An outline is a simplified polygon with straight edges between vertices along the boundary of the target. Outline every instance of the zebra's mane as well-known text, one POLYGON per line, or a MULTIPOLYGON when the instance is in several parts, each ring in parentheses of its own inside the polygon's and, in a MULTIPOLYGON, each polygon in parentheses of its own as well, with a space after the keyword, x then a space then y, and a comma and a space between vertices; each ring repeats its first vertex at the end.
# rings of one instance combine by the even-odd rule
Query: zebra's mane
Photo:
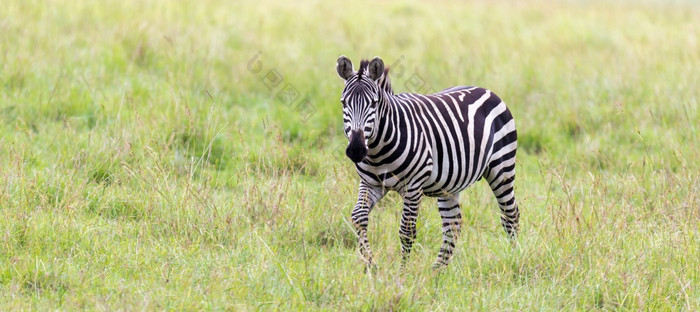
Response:
POLYGON ((362 75, 367 71, 367 68, 369 64, 369 60, 363 59, 362 61, 361 59, 360 67, 358 71, 358 80, 360 80, 362 79, 362 75))
MULTIPOLYGON (((382 76, 377 80, 377 84, 379 88, 385 90, 389 95, 394 95, 394 94, 388 74, 389 74, 389 67, 385 67, 382 76)), ((364 75, 368 73, 369 60, 363 59, 360 64, 360 67, 357 73, 357 81, 360 81, 364 75)))
POLYGON ((389 67, 385 67, 383 74, 379 79, 377 82, 379 88, 385 90, 386 94, 394 95, 393 89, 392 89, 390 80, 388 74, 389 76, 389 67))

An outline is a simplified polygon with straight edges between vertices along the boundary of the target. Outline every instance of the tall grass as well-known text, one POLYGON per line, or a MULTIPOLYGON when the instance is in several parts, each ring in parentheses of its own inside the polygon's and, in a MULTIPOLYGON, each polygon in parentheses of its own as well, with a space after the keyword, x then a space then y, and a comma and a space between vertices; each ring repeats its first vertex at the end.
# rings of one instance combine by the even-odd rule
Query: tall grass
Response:
POLYGON ((318 310, 700 310, 700 152, 698 144, 700 65, 700 7, 692 2, 485 1, 420 3, 365 2, 340 4, 318 1, 290 4, 267 1, 221 2, 119 1, 6 1, 0 12, 0 306, 10 310, 31 309, 318 310), (405 271, 401 271, 398 232, 401 197, 391 193, 370 215, 370 241, 380 267, 374 272, 364 273, 349 220, 358 178, 345 155, 338 98, 343 84, 334 71, 335 59, 343 53, 354 61, 379 55, 391 66, 395 90, 425 92, 455 85, 480 85, 491 89, 505 99, 516 119, 520 141, 516 187, 522 211, 522 230, 517 247, 510 246, 499 224, 497 205, 486 185, 478 184, 463 193, 462 202, 465 227, 449 269, 436 272, 429 268, 440 246, 440 222, 433 199, 424 200, 418 222, 418 241, 405 271))

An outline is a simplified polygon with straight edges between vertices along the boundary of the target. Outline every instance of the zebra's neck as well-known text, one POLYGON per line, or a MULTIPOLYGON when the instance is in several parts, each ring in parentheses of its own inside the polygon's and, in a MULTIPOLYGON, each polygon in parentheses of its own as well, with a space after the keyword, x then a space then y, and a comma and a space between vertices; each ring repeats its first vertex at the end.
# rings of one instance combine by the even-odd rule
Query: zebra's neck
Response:
POLYGON ((378 79, 377 83, 380 89, 385 91, 386 93, 390 95, 394 95, 394 93, 392 89, 390 80, 388 75, 389 71, 389 70, 388 66, 384 71, 383 75, 378 79))
POLYGON ((399 105, 399 101, 395 97, 388 74, 390 69, 386 67, 383 74, 377 81, 379 89, 379 108, 377 112, 375 130, 374 134, 368 139, 368 146, 371 155, 373 149, 381 149, 386 145, 385 136, 389 131, 387 127, 391 127, 399 118, 399 111, 396 106, 399 105))
POLYGON ((386 89, 380 88, 379 93, 379 100, 376 118, 375 131, 368 141, 368 147, 370 150, 370 154, 372 154, 372 150, 376 149, 378 150, 383 148, 387 143, 385 136, 390 136, 392 128, 400 118, 400 108, 399 110, 400 101, 396 98, 391 90, 387 91, 386 89))

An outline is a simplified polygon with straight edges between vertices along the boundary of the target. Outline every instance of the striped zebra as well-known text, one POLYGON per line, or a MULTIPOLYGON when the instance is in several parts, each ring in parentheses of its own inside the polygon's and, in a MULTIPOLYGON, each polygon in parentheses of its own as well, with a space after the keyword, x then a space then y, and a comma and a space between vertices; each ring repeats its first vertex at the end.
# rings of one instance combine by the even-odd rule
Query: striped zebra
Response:
POLYGON ((483 177, 488 182, 500 206, 502 227, 513 240, 518 232, 519 212, 513 191, 517 137, 513 117, 503 101, 489 90, 477 87, 454 87, 429 95, 408 93, 394 94, 388 75, 389 70, 378 56, 371 61, 363 60, 357 73, 348 57, 342 56, 337 61, 337 72, 346 83, 340 98, 343 108, 344 132, 349 141, 345 154, 354 162, 360 179, 357 203, 352 211, 351 218, 357 232, 359 253, 367 265, 374 264, 367 236, 368 215, 375 205, 389 190, 397 191, 402 197, 404 204, 399 230, 403 259, 406 261, 416 237, 416 222, 419 204, 423 196, 437 197, 437 202, 442 221, 443 242, 434 267, 448 266, 462 224, 459 200, 459 193, 483 177))

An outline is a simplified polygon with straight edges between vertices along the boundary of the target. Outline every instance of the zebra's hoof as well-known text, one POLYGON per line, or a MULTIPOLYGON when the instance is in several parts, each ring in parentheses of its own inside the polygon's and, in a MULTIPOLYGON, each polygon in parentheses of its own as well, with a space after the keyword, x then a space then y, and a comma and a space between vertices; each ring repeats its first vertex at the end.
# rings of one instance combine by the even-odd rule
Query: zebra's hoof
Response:
POLYGON ((367 273, 375 274, 377 270, 378 269, 376 264, 374 263, 369 263, 365 265, 364 269, 364 273, 369 274, 367 273))

